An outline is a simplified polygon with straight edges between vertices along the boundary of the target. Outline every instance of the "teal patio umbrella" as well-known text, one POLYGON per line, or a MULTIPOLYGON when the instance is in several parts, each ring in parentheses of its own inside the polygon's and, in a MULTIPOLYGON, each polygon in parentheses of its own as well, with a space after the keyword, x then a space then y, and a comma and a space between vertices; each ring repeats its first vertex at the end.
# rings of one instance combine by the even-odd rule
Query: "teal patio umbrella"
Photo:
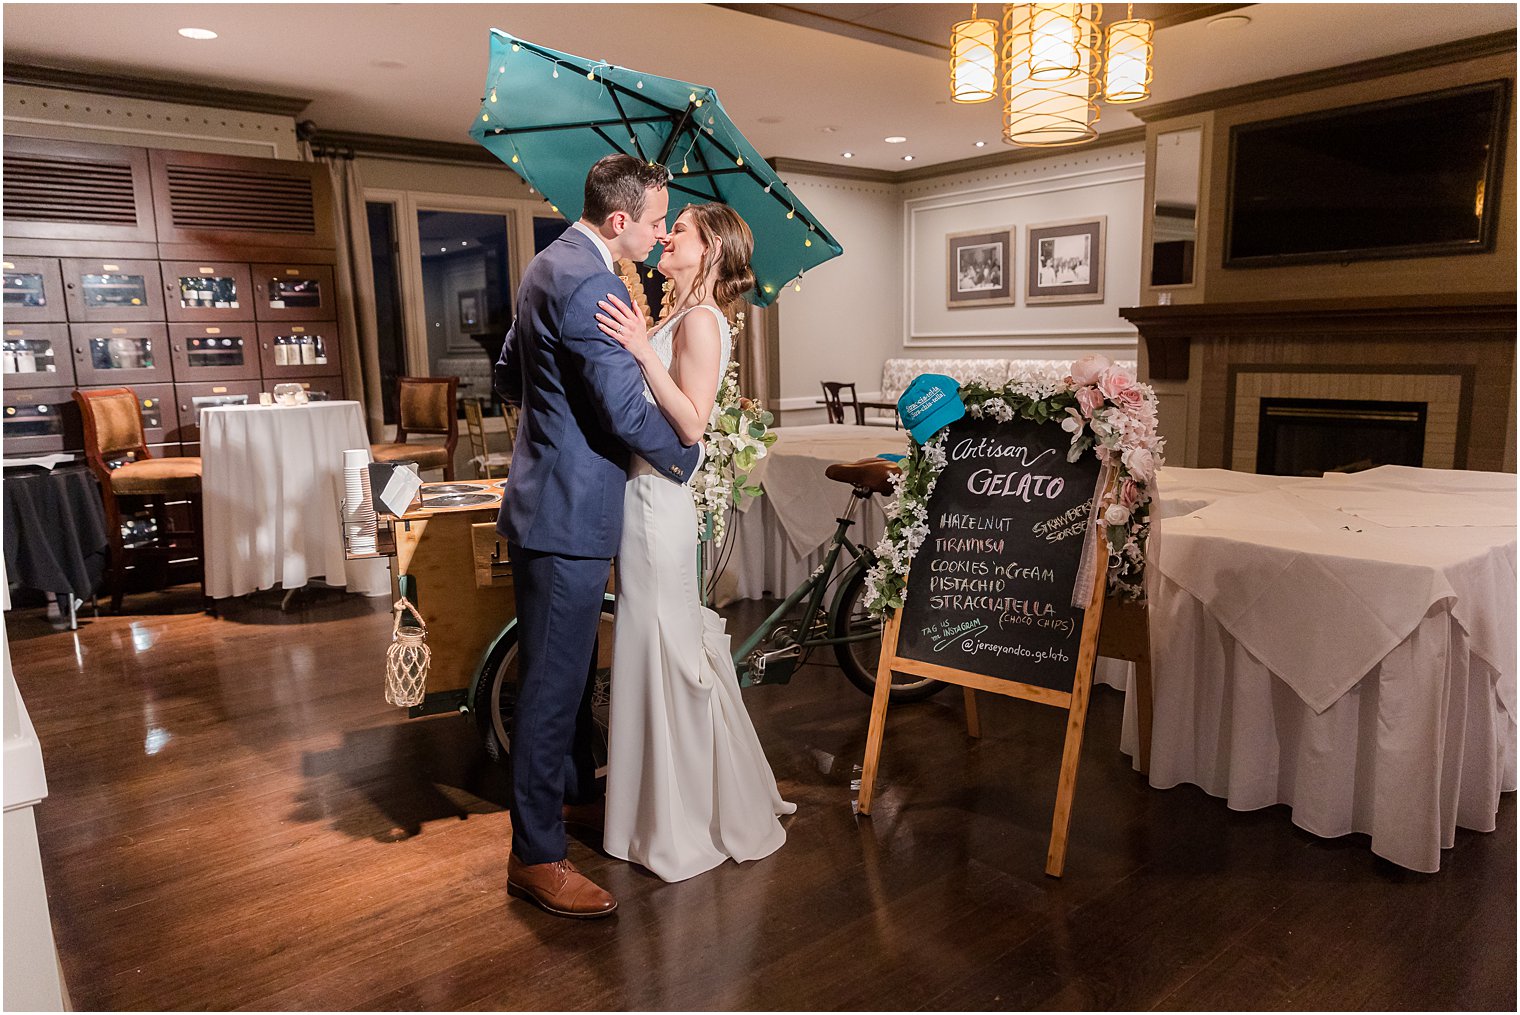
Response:
POLYGON ((492 29, 491 58, 482 105, 470 135, 545 196, 568 222, 580 218, 585 176, 596 160, 611 153, 625 153, 669 168, 670 217, 691 203, 724 202, 746 219, 756 237, 752 266, 758 284, 750 300, 760 306, 770 305, 787 284, 799 284, 804 272, 842 253, 840 245, 784 184, 733 124, 712 88, 649 74, 552 50, 492 29))

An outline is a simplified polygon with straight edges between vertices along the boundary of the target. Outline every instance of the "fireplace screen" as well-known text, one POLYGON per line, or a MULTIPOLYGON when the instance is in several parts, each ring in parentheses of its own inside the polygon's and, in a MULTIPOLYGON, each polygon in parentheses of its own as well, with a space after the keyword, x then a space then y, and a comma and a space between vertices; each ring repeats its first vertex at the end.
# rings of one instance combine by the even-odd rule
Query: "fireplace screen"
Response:
POLYGON ((1422 466, 1426 419, 1426 403, 1290 398, 1262 398, 1256 469, 1259 474, 1298 476, 1318 476, 1328 472, 1353 472, 1384 465, 1422 466))

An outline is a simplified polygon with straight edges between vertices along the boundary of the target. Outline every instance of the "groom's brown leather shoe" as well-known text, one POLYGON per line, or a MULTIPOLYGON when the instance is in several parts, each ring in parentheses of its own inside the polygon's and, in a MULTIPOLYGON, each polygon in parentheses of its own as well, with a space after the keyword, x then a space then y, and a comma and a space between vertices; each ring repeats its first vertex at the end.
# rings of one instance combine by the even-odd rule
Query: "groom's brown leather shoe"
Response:
POLYGON ((615 899, 580 873, 568 859, 550 863, 531 865, 522 863, 515 854, 509 858, 508 881, 508 894, 533 902, 551 914, 584 919, 606 917, 618 908, 615 899))

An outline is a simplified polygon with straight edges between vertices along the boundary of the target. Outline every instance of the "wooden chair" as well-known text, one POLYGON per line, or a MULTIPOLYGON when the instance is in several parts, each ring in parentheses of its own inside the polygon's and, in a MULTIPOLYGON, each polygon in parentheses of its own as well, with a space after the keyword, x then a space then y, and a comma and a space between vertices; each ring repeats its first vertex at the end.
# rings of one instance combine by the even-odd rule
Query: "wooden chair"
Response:
POLYGON ((852 408, 856 425, 864 425, 863 407, 859 403, 856 393, 854 382, 821 382, 824 393, 825 406, 828 413, 830 423, 842 425, 845 421, 844 409, 847 404, 852 408), (849 396, 847 403, 842 397, 843 390, 848 388, 849 396))
POLYGON ((503 417, 506 427, 508 450, 501 452, 490 452, 485 434, 482 399, 476 398, 465 398, 463 402, 465 410, 467 435, 472 455, 470 461, 477 479, 491 479, 507 476, 512 458, 511 444, 515 443, 517 416, 517 410, 510 406, 504 406, 503 417))
POLYGON ((204 559, 201 526, 201 461, 200 457, 154 458, 145 444, 139 400, 131 388, 75 390, 72 395, 82 414, 86 460, 98 479, 107 520, 111 559, 111 610, 120 613, 127 568, 138 566, 142 558, 152 558, 166 575, 168 563, 190 549, 198 563, 203 598, 205 594, 204 559), (145 498, 151 506, 158 528, 159 538, 153 546, 129 546, 124 542, 119 498, 145 498), (180 533, 171 531, 166 503, 172 499, 190 502, 190 530, 180 533), (189 548, 172 538, 179 535, 189 536, 189 548))
POLYGON ((395 442, 370 445, 372 457, 378 462, 413 461, 423 470, 442 469, 446 481, 454 480, 454 454, 458 439, 458 377, 399 377, 397 381, 397 421, 395 442), (414 434, 444 435, 444 445, 408 444, 408 437, 414 434))

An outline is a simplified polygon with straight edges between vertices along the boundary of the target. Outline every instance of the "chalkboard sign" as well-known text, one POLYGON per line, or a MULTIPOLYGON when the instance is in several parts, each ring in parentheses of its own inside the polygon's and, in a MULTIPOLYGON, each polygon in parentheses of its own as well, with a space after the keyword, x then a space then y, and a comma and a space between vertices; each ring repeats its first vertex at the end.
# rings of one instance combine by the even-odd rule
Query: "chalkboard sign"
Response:
POLYGON ((1055 422, 977 420, 968 417, 950 426, 945 442, 946 461, 928 503, 928 533, 911 563, 897 649, 900 657, 1070 693, 1076 676, 1085 609, 1071 605, 1100 465, 1094 454, 1086 453, 1075 463, 1066 461, 1071 436, 1055 422))
POLYGON ((1067 710, 1067 724, 1045 870, 1052 877, 1062 874, 1092 675, 1103 612, 1106 542, 1099 532, 1096 555, 1089 562, 1092 590, 1084 606, 1071 606, 1101 466, 1091 451, 1068 463, 1070 435, 1056 422, 978 420, 968 417, 950 425, 945 441, 946 461, 926 506, 928 533, 915 554, 906 582, 904 606, 893 614, 884 632, 857 802, 858 813, 870 814, 882 745, 893 673, 911 673, 963 686, 968 733, 980 736, 975 696, 977 690, 1033 701, 1067 710))

